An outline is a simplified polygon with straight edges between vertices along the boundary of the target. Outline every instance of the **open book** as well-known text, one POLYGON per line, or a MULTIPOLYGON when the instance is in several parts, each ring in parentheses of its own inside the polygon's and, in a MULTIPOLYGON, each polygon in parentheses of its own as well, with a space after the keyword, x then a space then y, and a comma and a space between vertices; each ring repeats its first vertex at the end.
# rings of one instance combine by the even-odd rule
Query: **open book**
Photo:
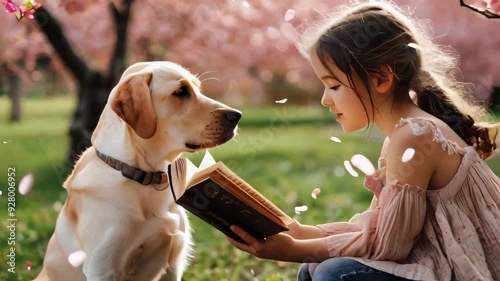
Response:
POLYGON ((293 219, 277 207, 260 193, 234 173, 222 162, 216 162, 207 150, 198 168, 189 159, 182 157, 178 159, 170 165, 168 171, 172 192, 176 202, 190 212, 213 226, 231 238, 244 243, 239 237, 230 230, 230 225, 238 225, 255 237, 261 239, 290 229, 286 226, 293 222, 293 219))

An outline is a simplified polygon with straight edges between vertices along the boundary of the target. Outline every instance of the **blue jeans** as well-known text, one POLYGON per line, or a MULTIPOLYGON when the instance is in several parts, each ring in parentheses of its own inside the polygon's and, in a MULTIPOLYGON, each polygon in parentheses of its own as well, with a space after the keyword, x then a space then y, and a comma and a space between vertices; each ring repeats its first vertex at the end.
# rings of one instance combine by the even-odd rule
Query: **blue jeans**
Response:
POLYGON ((326 260, 318 264, 310 263, 302 264, 298 273, 298 281, 377 281, 398 281, 409 280, 388 273, 377 270, 350 259, 341 257, 335 257, 326 260))

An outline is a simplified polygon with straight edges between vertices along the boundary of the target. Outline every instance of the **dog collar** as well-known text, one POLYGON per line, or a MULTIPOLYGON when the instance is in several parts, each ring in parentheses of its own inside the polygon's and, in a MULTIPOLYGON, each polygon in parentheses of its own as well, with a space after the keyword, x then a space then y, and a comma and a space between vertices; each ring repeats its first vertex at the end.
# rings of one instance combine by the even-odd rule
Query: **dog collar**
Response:
POLYGON ((125 163, 104 154, 96 150, 97 156, 107 164, 116 170, 121 171, 122 175, 139 183, 143 185, 156 184, 164 184, 168 182, 167 173, 161 171, 151 172, 147 172, 135 167, 133 167, 125 163))

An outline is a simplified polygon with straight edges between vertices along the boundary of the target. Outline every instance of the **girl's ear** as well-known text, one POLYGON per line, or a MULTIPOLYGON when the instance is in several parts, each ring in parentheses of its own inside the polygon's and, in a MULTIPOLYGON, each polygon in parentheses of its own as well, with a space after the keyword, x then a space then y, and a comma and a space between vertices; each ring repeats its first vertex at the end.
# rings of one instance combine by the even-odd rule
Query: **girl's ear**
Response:
POLYGON ((394 74, 391 67, 390 66, 386 64, 387 65, 381 65, 379 68, 380 71, 377 73, 373 73, 371 74, 372 80, 373 85, 376 91, 383 94, 387 93, 392 87, 394 76, 394 74))

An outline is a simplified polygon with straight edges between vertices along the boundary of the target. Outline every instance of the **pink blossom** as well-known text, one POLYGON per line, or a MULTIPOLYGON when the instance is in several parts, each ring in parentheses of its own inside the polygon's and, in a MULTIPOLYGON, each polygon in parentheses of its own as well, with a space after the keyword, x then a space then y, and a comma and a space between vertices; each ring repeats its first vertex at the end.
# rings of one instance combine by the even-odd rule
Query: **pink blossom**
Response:
POLYGON ((12 2, 12 0, 8 0, 5 2, 3 2, 1 3, 5 5, 6 12, 9 13, 13 13, 19 10, 19 6, 12 2))
POLYGON ((41 4, 34 2, 34 0, 28 0, 24 1, 22 5, 17 5, 10 0, 6 0, 5 2, 0 2, 5 5, 6 12, 9 13, 15 13, 18 20, 20 20, 25 16, 31 19, 35 18, 34 17, 34 14, 37 9, 40 8, 41 4))
POLYGON ((489 7, 494 13, 499 14, 500 14, 500 1, 498 0, 491 0, 487 1, 489 7))

